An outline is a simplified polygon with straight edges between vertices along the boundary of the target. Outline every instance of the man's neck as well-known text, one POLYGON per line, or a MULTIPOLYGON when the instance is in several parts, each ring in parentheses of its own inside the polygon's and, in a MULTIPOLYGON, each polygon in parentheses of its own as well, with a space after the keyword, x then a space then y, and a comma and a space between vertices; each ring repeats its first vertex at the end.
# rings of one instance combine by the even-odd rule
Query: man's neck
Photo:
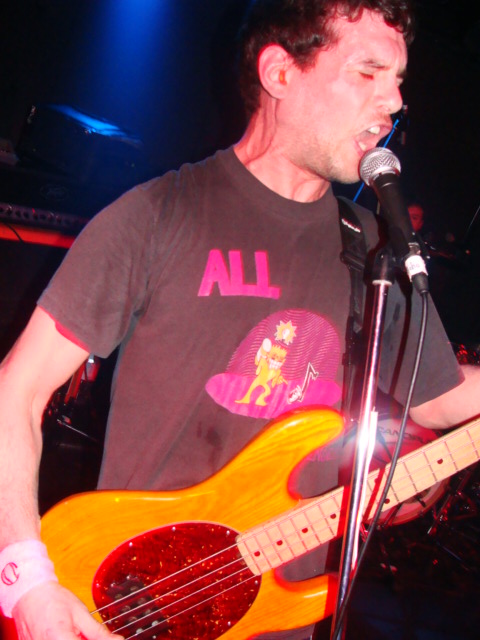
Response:
POLYGON ((285 198, 300 202, 311 202, 317 200, 323 196, 330 186, 330 182, 297 166, 290 160, 282 147, 278 143, 272 128, 268 126, 268 118, 256 113, 251 119, 244 135, 234 147, 235 153, 244 166, 261 182, 270 189, 285 198))

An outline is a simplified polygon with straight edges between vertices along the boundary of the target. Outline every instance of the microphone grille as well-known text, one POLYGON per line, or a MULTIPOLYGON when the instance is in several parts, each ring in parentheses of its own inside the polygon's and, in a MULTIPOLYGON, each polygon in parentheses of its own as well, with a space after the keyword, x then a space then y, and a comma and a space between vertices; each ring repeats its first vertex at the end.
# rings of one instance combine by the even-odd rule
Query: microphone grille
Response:
POLYGON ((368 151, 367 151, 360 161, 359 171, 361 179, 368 185, 379 175, 383 173, 393 172, 399 174, 401 170, 400 160, 389 149, 376 147, 368 151))

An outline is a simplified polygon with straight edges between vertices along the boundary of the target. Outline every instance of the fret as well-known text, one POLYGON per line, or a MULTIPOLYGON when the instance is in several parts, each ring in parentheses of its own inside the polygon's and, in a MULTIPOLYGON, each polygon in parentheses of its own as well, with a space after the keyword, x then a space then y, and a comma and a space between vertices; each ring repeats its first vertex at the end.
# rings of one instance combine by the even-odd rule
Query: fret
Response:
POLYGON ((377 471, 379 472, 374 472, 368 475, 366 485, 366 504, 369 504, 370 500, 373 495, 379 495, 378 486, 378 478, 381 472, 377 471))
MULTIPOLYGON (((439 477, 447 477, 454 474, 455 472, 459 470, 459 467, 453 459, 448 441, 444 440, 438 442, 436 447, 429 448, 425 451, 425 455, 429 463, 436 472, 439 477)), ((450 445, 455 444, 452 441, 450 445)))
POLYGON ((313 498, 303 501, 300 506, 256 528, 239 535, 237 539, 238 548, 249 568, 256 575, 277 567, 292 559, 305 553, 338 536, 341 499, 344 490, 340 487, 320 498, 313 498))
MULTIPOLYGON (((301 501, 297 507, 273 519, 238 536, 237 545, 241 555, 252 572, 257 575, 277 567, 337 537, 340 532, 342 506, 344 498, 344 488, 338 488, 320 497, 301 501)), ((472 464, 480 460, 480 419, 462 427, 401 458, 398 462, 392 484, 383 509, 387 510, 423 491, 472 464)), ((372 518, 386 479, 390 465, 369 473, 366 485, 366 520, 372 518)))
POLYGON ((402 473, 395 473, 393 485, 395 489, 395 499, 396 503, 402 502, 416 494, 435 484, 439 480, 430 462, 424 453, 417 453, 402 462, 401 469, 402 473))
POLYGON ((272 558, 271 563, 276 562, 275 567, 294 558, 293 550, 289 547, 288 543, 284 536, 280 527, 274 524, 266 529, 266 533, 270 541, 271 556, 272 558))
MULTIPOLYGON (((405 462, 399 460, 397 466, 396 472, 389 493, 387 497, 389 501, 389 506, 393 504, 397 504, 405 499, 405 485, 410 483, 410 476, 405 462)), ((386 477, 391 465, 387 465, 383 474, 381 488, 382 486, 382 492, 385 484, 386 477)), ((379 492, 376 503, 377 504, 381 492, 379 492)))
POLYGON ((291 551, 293 557, 298 557, 310 549, 305 543, 300 532, 302 527, 299 523, 300 517, 293 515, 291 519, 286 519, 279 523, 279 528, 282 534, 283 539, 291 551))
POLYGON ((289 523, 291 523, 298 535, 301 545, 297 545, 296 549, 300 551, 302 548, 307 551, 317 547, 318 543, 317 539, 313 532, 312 526, 305 512, 305 508, 300 508, 299 510, 293 513, 291 519, 289 519, 289 523))
POLYGON ((474 435, 469 431, 463 431, 458 433, 452 433, 450 440, 446 441, 453 458, 457 459, 457 466, 462 468, 479 460, 478 449, 472 437, 474 435))
POLYGON ((469 439, 477 461, 480 459, 480 448, 479 444, 480 444, 479 438, 480 434, 480 426, 476 429, 472 428, 467 431, 469 439))
POLYGON ((344 491, 342 487, 327 494, 321 500, 315 499, 309 507, 309 514, 315 513, 315 519, 311 518, 311 522, 320 543, 324 543, 338 536, 342 500, 344 491))
POLYGON ((248 535, 242 534, 237 539, 237 546, 245 562, 254 575, 259 575, 275 567, 269 564, 268 558, 266 556, 263 552, 263 548, 260 542, 260 534, 251 533, 248 535))
MULTIPOLYGON (((449 433, 420 449, 416 450, 401 458, 398 462, 391 488, 384 509, 388 509, 402 502, 427 489, 438 482, 445 479, 479 460, 480 456, 479 448, 476 443, 480 443, 480 421, 476 421, 470 425, 449 433)), ((375 491, 377 501, 368 509, 368 517, 373 517, 374 509, 380 496, 381 490, 377 488, 380 474, 382 475, 381 487, 383 488, 386 475, 391 465, 387 465, 384 472, 378 470, 370 474, 368 482, 369 496, 375 491)))

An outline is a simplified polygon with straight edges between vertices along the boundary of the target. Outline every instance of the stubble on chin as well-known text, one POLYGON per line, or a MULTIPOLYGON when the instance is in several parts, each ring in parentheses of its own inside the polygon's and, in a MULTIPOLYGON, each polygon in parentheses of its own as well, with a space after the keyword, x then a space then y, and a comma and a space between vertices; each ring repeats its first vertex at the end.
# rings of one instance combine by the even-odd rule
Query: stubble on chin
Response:
POLYGON ((322 163, 317 166, 316 171, 317 175, 330 182, 337 182, 343 184, 354 184, 360 180, 359 169, 359 163, 351 162, 339 162, 339 158, 333 158, 328 161, 322 163))

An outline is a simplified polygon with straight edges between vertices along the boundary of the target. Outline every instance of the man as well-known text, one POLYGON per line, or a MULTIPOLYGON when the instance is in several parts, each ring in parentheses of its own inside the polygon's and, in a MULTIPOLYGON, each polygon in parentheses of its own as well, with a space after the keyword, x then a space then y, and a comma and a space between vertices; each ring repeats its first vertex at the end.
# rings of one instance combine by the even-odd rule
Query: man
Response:
POLYGON ((423 227, 424 223, 424 211, 421 205, 416 203, 412 203, 408 206, 408 210, 413 229, 415 233, 420 233, 423 227))
MULTIPOLYGON (((234 148, 135 189, 97 217, 83 233, 42 298, 27 327, 1 369, 2 438, 0 449, 2 527, 0 545, 4 559, 16 551, 21 572, 35 558, 42 570, 30 589, 2 607, 11 609, 22 639, 65 640, 77 637, 96 640, 108 635, 75 597, 56 582, 39 540, 36 478, 41 449, 41 414, 53 390, 71 376, 91 352, 104 356, 121 345, 99 488, 170 489, 196 484, 220 468, 254 436, 268 419, 310 403, 339 407, 350 284, 348 271, 337 259, 341 250, 337 208, 330 181, 357 182, 359 160, 391 129, 390 115, 401 108, 400 86, 407 62, 405 39, 410 39, 410 16, 403 0, 354 1, 260 0, 254 4, 243 32, 243 86, 251 116, 245 135, 234 148)), ((427 336, 427 352, 414 399, 413 419, 427 426, 449 426, 480 412, 478 375, 461 376, 434 313, 427 336)), ((401 346, 397 335, 398 303, 386 329, 390 337, 382 385, 404 401, 414 336, 401 346), (397 355, 407 353, 398 369, 397 355)), ((335 466, 324 454, 319 475, 307 466, 304 492, 321 492, 336 482, 335 466)), ((290 576, 296 578, 323 570, 321 557, 290 576)), ((290 637, 305 638, 311 632, 304 630, 290 637)))

